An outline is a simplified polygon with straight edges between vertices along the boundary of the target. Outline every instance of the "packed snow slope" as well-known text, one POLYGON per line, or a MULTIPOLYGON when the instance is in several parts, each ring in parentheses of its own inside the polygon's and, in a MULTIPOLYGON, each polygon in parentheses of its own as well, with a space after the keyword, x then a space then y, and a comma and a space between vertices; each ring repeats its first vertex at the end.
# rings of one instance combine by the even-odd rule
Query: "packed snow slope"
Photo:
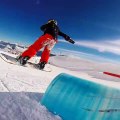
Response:
POLYGON ((49 112, 45 107, 40 105, 40 100, 47 86, 47 84, 49 84, 51 78, 45 76, 48 76, 46 75, 40 75, 43 74, 41 71, 36 70, 32 68, 24 67, 7 63, 1 59, 0 60, 0 120, 42 120, 60 120, 62 119, 58 116, 56 116, 49 112))
MULTIPOLYGON (((58 116, 55 116, 51 113, 44 107, 40 105, 40 100, 45 91, 47 87, 55 76, 62 72, 68 72, 66 73, 76 74, 73 72, 68 71, 70 70, 64 70, 66 69, 56 67, 51 65, 49 66, 52 68, 52 72, 47 72, 38 70, 28 66, 29 67, 18 66, 20 65, 15 65, 7 63, 2 59, 0 57, 0 104, 1 102, 0 111, 0 120, 24 120, 48 120, 58 120, 62 119, 58 116)), ((12 57, 16 57, 16 55, 1 51, 1 53, 7 54, 8 55, 12 57)), ((34 62, 36 62, 33 60, 38 60, 34 58, 30 60, 34 62)))

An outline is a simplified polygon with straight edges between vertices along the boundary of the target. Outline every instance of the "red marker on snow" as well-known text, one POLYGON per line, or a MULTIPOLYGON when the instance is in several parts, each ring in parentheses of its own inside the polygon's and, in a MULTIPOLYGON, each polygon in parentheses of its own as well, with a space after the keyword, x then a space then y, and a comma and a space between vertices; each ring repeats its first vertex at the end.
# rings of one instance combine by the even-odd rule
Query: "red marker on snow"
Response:
POLYGON ((108 72, 103 72, 103 73, 111 76, 120 78, 120 75, 108 72))

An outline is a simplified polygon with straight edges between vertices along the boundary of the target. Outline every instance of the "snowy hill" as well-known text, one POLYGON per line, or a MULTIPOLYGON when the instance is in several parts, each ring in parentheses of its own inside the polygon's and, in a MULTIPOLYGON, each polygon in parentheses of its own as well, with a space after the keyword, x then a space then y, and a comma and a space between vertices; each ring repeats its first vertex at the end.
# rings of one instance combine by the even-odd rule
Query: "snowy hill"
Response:
POLYGON ((91 76, 92 77, 100 79, 109 81, 113 81, 120 82, 120 78, 117 78, 106 75, 103 74, 104 71, 107 71, 118 74, 120 73, 119 65, 120 66, 119 64, 108 63, 104 62, 94 61, 82 58, 75 57, 69 56, 54 56, 56 57, 51 57, 50 60, 50 64, 54 65, 54 66, 70 70, 71 71, 73 71, 79 74, 79 73, 83 72, 91 76))
POLYGON ((25 46, 11 43, 2 41, 0 41, 0 50, 1 50, 11 53, 15 54, 19 54, 25 50, 27 48, 25 46))
POLYGON ((56 75, 52 76, 48 73, 33 69, 34 68, 25 67, 14 65, 7 63, 1 59, 0 60, 0 67, 1 65, 0 74, 0 104, 1 102, 0 111, 0 120, 34 120, 60 120, 60 117, 56 116, 55 116, 48 111, 45 107, 40 105, 40 100, 44 92, 48 85, 55 76, 56 75))

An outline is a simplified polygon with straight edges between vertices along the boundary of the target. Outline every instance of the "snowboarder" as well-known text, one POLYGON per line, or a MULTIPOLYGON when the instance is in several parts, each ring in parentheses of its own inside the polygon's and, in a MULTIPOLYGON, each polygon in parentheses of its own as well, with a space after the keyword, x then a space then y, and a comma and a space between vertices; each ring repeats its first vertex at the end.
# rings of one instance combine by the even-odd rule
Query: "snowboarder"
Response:
POLYGON ((41 26, 41 30, 45 33, 37 39, 27 50, 23 52, 17 60, 19 61, 21 65, 25 65, 29 59, 35 55, 40 49, 44 47, 44 49, 42 53, 40 61, 38 65, 39 69, 44 69, 45 65, 48 61, 50 54, 50 52, 54 46, 57 42, 58 35, 64 37, 65 40, 73 44, 75 43, 69 36, 60 31, 58 26, 57 25, 57 21, 53 19, 49 19, 51 20, 48 20, 47 24, 41 26))

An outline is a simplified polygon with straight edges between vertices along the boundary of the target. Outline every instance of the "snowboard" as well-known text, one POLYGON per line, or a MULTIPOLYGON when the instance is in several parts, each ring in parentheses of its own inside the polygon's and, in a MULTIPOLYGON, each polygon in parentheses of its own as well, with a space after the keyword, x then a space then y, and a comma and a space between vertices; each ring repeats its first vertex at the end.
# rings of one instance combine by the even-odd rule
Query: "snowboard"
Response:
MULTIPOLYGON (((0 59, 1 57, 3 61, 4 60, 6 62, 10 64, 17 65, 18 65, 22 66, 23 65, 19 65, 21 64, 16 60, 16 58, 6 54, 2 53, 0 55, 0 59)), ((38 64, 36 63, 34 63, 30 61, 28 61, 26 65, 23 66, 24 67, 31 67, 35 69, 40 70, 38 67, 38 64)), ((51 66, 47 64, 43 70, 40 71, 43 71, 48 72, 52 72, 52 68, 49 67, 51 66)))

